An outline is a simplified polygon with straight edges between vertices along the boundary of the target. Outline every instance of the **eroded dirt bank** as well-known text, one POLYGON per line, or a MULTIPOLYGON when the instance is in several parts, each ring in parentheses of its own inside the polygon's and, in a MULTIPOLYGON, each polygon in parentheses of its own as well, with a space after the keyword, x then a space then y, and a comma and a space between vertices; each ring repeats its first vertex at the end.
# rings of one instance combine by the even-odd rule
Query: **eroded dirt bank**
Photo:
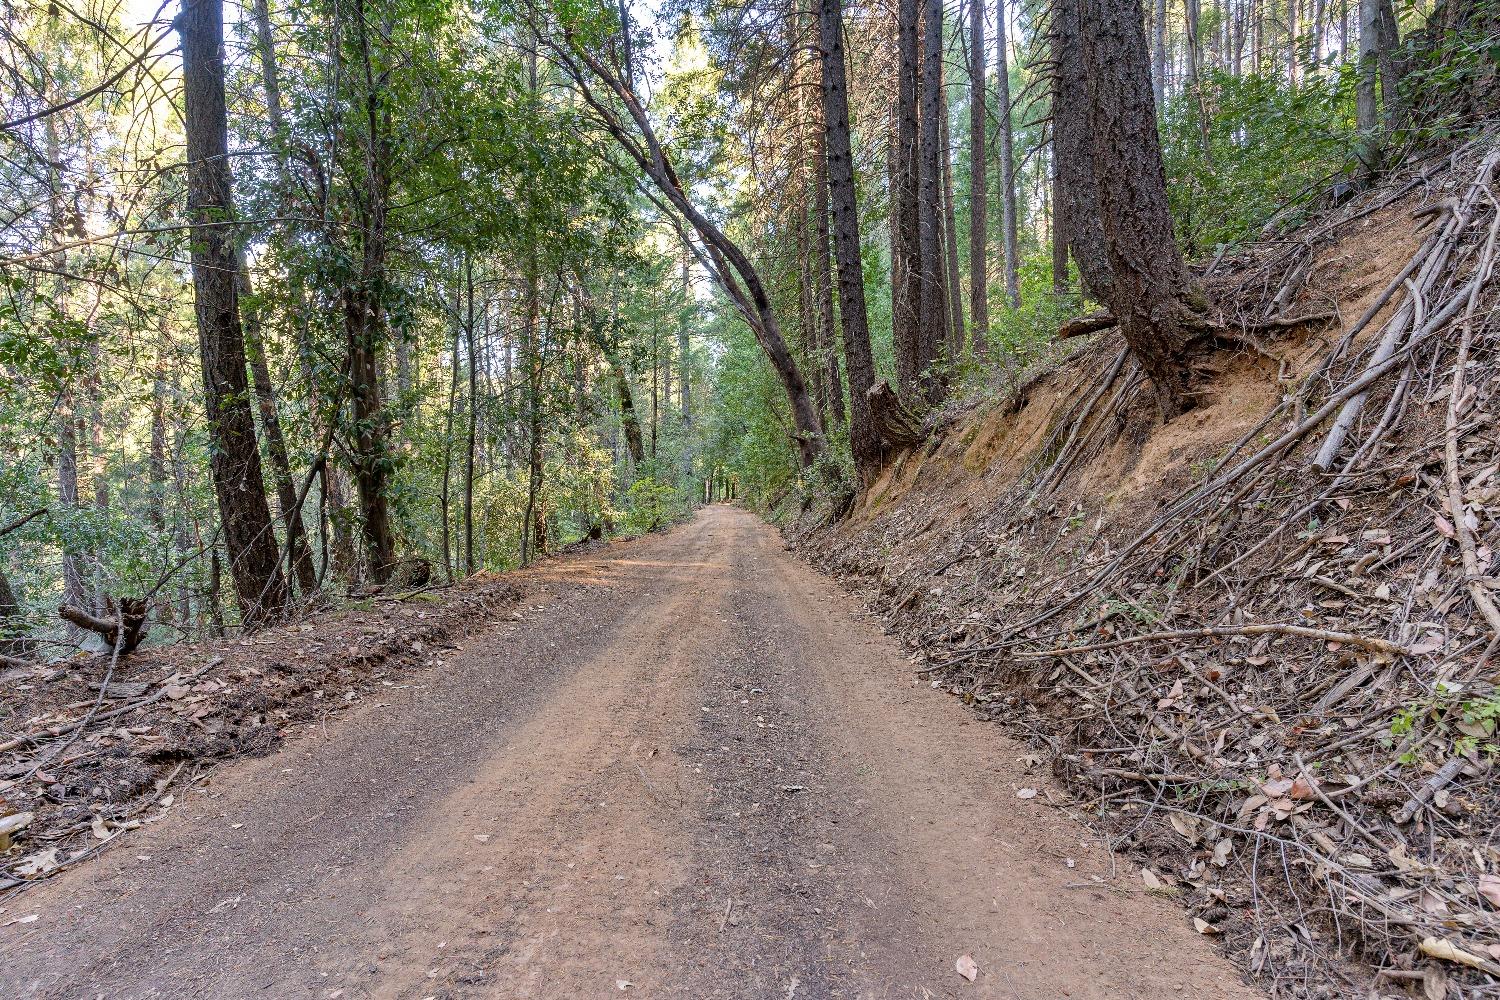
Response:
POLYGON ((786 554, 776 533, 748 513, 721 505, 670 533, 556 561, 529 573, 520 618, 472 636, 449 662, 414 677, 412 686, 298 738, 270 758, 223 768, 166 821, 8 904, 0 931, 0 995, 24 997, 602 997, 1248 997, 1253 995, 1172 903, 1144 893, 1138 872, 1115 866, 1088 832, 1052 804, 1063 801, 998 727, 976 724, 944 694, 914 684, 908 662, 832 584, 786 554), (954 971, 959 956, 972 955, 980 971, 972 984, 954 971))

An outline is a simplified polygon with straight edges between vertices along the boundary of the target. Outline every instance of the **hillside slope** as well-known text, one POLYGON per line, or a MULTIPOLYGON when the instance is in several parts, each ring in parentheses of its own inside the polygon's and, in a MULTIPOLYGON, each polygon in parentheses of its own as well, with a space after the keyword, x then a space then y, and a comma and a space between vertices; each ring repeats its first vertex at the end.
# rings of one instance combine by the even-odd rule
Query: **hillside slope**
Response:
POLYGON ((1164 425, 1116 333, 1106 332, 996 401, 962 407, 926 445, 898 454, 841 523, 805 509, 787 527, 793 542, 815 562, 871 590, 875 605, 926 660, 921 673, 1043 748, 1084 805, 1192 907, 1202 933, 1215 936, 1272 990, 1290 997, 1424 989, 1428 996, 1491 995, 1500 981, 1500 784, 1494 778, 1499 626, 1490 544, 1500 513, 1500 453, 1492 409, 1497 380, 1496 173, 1500 155, 1493 136, 1413 168, 1297 230, 1216 262, 1206 275, 1230 337, 1202 373, 1198 406, 1164 425))

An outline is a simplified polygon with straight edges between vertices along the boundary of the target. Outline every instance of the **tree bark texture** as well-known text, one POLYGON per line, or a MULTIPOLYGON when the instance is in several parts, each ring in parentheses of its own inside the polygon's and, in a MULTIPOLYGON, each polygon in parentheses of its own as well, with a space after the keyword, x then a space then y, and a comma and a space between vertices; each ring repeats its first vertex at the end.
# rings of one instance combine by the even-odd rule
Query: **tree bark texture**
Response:
POLYGON ((1100 220, 1101 211, 1094 177, 1095 171, 1089 88, 1082 44, 1080 19, 1082 0, 1054 0, 1049 25, 1049 45, 1054 66, 1053 95, 1053 163, 1057 176, 1058 204, 1067 246, 1076 261, 1085 290, 1097 300, 1110 302, 1112 275, 1100 220))
POLYGON ((362 64, 365 189, 359 196, 361 263, 358 281, 344 290, 345 329, 351 361, 352 410, 354 419, 355 473, 369 573, 376 583, 385 583, 395 563, 394 542, 386 493, 389 476, 388 418, 382 398, 379 355, 383 323, 382 293, 385 280, 387 223, 391 182, 387 172, 388 144, 383 134, 380 96, 375 82, 364 1, 357 0, 354 20, 362 64))

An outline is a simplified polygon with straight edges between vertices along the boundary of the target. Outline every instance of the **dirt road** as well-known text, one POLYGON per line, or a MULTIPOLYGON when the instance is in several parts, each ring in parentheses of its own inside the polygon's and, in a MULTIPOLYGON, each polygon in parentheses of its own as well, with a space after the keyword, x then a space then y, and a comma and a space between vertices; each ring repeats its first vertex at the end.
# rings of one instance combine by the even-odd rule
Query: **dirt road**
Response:
POLYGON ((613 996, 692 998, 1247 998, 1253 995, 1172 903, 1145 894, 1137 870, 1112 866, 1097 839, 1049 804, 1062 797, 1022 762, 1026 751, 943 695, 915 682, 907 661, 834 585, 784 553, 777 534, 745 511, 718 505, 675 531, 531 569, 520 619, 483 627, 446 664, 412 676, 386 699, 297 737, 271 758, 225 767, 174 807, 177 815, 9 904, 0 927, 0 998, 583 998, 613 996), (954 970, 965 954, 979 967, 972 984, 954 970))

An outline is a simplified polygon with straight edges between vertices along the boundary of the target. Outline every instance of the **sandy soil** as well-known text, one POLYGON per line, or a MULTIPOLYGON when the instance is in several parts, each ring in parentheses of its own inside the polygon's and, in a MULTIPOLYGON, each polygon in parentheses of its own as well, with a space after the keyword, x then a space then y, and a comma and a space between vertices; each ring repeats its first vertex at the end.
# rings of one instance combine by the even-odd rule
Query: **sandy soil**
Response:
POLYGON ((616 996, 695 998, 1249 998, 1253 993, 1171 902, 1146 893, 1138 870, 1105 854, 1098 840, 1062 812, 1063 796, 1027 766, 1025 749, 914 678, 905 659, 834 585, 785 553, 777 534, 747 512, 720 505, 666 534, 553 561, 522 575, 528 596, 516 621, 482 624, 447 663, 261 760, 223 767, 174 806, 176 815, 8 904, 0 921, 0 998, 574 998, 616 996), (966 954, 980 970, 971 984, 954 970, 966 954))

